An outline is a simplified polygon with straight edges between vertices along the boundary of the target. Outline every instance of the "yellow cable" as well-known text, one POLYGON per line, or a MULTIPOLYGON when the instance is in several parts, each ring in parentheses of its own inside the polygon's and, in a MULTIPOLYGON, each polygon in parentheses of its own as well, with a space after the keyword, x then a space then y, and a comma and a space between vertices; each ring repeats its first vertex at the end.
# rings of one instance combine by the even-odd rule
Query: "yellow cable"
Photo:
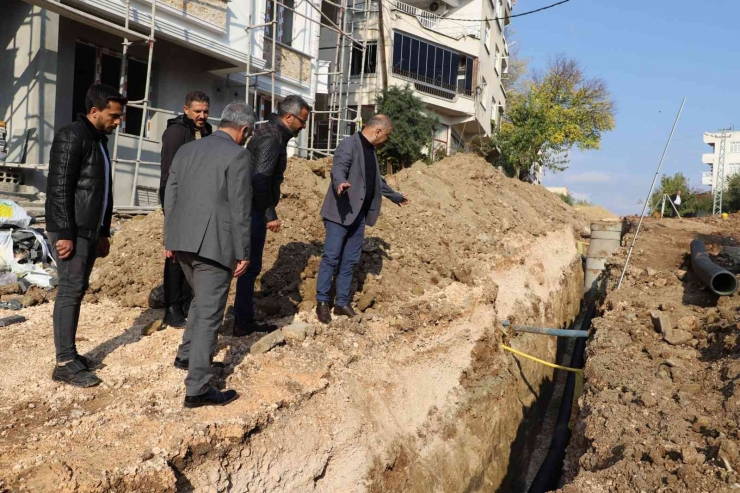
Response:
POLYGON ((583 370, 575 368, 567 367, 548 362, 537 358, 512 348, 502 344, 501 347, 506 350, 514 353, 518 355, 526 358, 540 363, 553 368, 558 369, 574 372, 578 374, 583 375, 583 370))
POLYGON ((583 382, 584 374, 582 369, 567 367, 548 362, 522 352, 502 344, 501 348, 523 357, 537 362, 553 368, 573 372, 576 374, 576 378, 573 401, 574 406, 581 395, 583 388, 583 382))

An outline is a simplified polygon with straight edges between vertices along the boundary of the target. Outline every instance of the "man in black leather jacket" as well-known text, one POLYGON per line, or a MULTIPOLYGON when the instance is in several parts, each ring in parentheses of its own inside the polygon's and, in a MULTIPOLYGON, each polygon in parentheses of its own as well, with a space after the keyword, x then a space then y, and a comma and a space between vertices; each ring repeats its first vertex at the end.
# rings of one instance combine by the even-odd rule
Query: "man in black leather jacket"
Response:
POLYGON ((76 352, 75 340, 82 299, 89 285, 89 278, 96 258, 108 256, 110 246, 109 239, 113 206, 111 170, 106 135, 110 135, 120 123, 126 99, 110 86, 100 84, 91 86, 86 95, 87 115, 80 114, 75 122, 65 126, 57 132, 52 145, 47 183, 45 210, 47 230, 58 272, 58 288, 53 315, 54 338, 57 364, 52 372, 52 379, 81 387, 90 387, 101 383, 100 379, 90 371, 91 362, 76 352))
MULTIPOLYGON (((210 103, 209 97, 205 93, 198 91, 194 91, 187 94, 183 108, 183 114, 175 118, 168 120, 168 125, 162 137, 160 190, 159 191, 160 202, 164 207, 165 189, 171 166, 176 153, 186 143, 211 135, 213 129, 207 120, 209 115, 210 103)), ((179 262, 164 258, 164 283, 163 281, 165 311, 163 325, 181 328, 185 326, 187 314, 192 296, 192 290, 187 281, 179 262)))
POLYGON ((235 314, 234 336, 245 336, 252 333, 274 330, 275 326, 256 323, 254 309, 254 285, 262 267, 262 258, 267 229, 278 234, 281 226, 276 210, 280 197, 280 190, 287 164, 287 144, 293 137, 297 137, 301 130, 305 128, 310 110, 309 105, 299 96, 289 95, 280 103, 278 113, 270 115, 268 122, 258 127, 248 145, 253 154, 253 170, 252 179, 253 199, 251 229, 251 249, 249 266, 245 274, 237 280, 237 284, 234 310, 235 314))

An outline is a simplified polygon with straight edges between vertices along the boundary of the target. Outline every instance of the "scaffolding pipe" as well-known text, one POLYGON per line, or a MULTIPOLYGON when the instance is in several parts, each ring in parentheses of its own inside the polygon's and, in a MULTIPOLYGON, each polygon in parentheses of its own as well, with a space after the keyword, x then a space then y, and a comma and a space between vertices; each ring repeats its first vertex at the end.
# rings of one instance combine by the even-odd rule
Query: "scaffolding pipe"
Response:
MULTIPOLYGON (((346 133, 343 129, 341 120, 342 112, 342 98, 344 75, 349 73, 345 67, 345 50, 344 46, 346 42, 346 34, 347 20, 348 18, 346 8, 347 0, 342 0, 343 8, 343 12, 342 19, 343 23, 342 25, 345 29, 345 31, 340 39, 339 48, 340 46, 340 69, 343 73, 339 78, 339 87, 337 103, 337 114, 339 118, 337 127, 337 146, 339 142, 338 136, 346 133)), ((346 109, 345 114, 346 116, 346 109)))
POLYGON ((151 19, 147 71, 144 92, 146 98, 143 103, 141 125, 139 136, 136 161, 134 171, 130 201, 131 206, 135 205, 137 183, 138 179, 144 135, 146 128, 148 110, 153 54, 155 26, 155 17, 157 0, 152 0, 151 19))
POLYGON ((273 0, 273 16, 272 21, 273 25, 272 30, 272 42, 271 83, 271 114, 275 114, 275 80, 276 58, 277 30, 278 25, 277 18, 277 12, 278 0, 273 0))
MULTIPOLYGON (((126 70, 127 56, 129 44, 128 38, 124 37, 123 42, 119 86, 119 93, 125 96, 126 89, 125 85, 126 77, 126 70)), ((120 126, 116 128, 114 140, 113 158, 111 162, 111 183, 115 182, 116 167, 118 155, 118 150, 120 130, 120 126)), ((126 0, 125 13, 125 29, 129 29, 130 7, 130 0, 126 0)))

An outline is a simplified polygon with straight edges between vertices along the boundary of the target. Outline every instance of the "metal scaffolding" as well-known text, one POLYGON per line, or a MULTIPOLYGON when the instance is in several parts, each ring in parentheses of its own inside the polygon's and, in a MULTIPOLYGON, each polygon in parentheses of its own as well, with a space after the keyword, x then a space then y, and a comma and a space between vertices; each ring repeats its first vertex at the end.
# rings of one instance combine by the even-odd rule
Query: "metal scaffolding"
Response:
MULTIPOLYGON (((369 8, 371 0, 365 0, 361 9, 347 4, 356 0, 340 0, 340 4, 329 0, 321 0, 326 4, 337 8, 337 23, 323 12, 321 2, 317 5, 310 0, 304 0, 307 5, 320 14, 320 20, 300 12, 279 0, 273 0, 271 16, 265 22, 253 24, 251 9, 247 28, 246 103, 250 103, 250 87, 253 87, 254 106, 257 111, 258 89, 257 81, 259 77, 270 75, 270 113, 277 112, 275 93, 276 75, 280 75, 277 58, 278 40, 277 36, 279 24, 278 9, 281 8, 337 34, 335 50, 329 72, 321 75, 327 76, 331 87, 328 95, 329 103, 327 110, 311 112, 309 128, 309 145, 305 147, 294 145, 296 149, 306 151, 310 157, 332 155, 339 138, 346 135, 347 124, 361 122, 360 112, 349 108, 349 94, 350 76, 353 52, 360 48, 362 60, 359 80, 352 81, 362 86, 365 79, 365 61, 367 54, 367 35, 370 14, 379 12, 369 8), (261 71, 253 71, 253 57, 252 53, 254 30, 271 28, 270 38, 265 34, 262 41, 271 41, 269 67, 261 71), (328 135, 326 148, 316 148, 317 134, 316 114, 328 116, 328 135), (361 39, 356 39, 354 35, 357 13, 361 11, 364 27, 361 39)), ((133 165, 133 178, 127 205, 118 204, 115 208, 122 212, 147 212, 157 207, 136 205, 139 175, 141 166, 160 166, 160 161, 142 161, 143 143, 146 135, 149 112, 156 112, 175 115, 173 111, 152 107, 150 99, 151 75, 155 40, 158 0, 151 0, 151 7, 148 34, 138 32, 130 28, 132 17, 131 0, 125 0, 125 18, 122 26, 56 0, 30 0, 33 4, 50 11, 123 38, 120 67, 119 92, 126 97, 128 90, 127 71, 129 50, 131 46, 138 43, 148 45, 148 56, 143 99, 128 102, 127 108, 137 108, 142 110, 141 122, 136 147, 136 159, 123 159, 119 157, 120 126, 115 132, 111 162, 111 177, 115 182, 117 169, 122 164, 133 165)), ((46 171, 48 165, 3 162, 1 166, 46 171)), ((311 76, 316 83, 319 76, 318 60, 311 76)))

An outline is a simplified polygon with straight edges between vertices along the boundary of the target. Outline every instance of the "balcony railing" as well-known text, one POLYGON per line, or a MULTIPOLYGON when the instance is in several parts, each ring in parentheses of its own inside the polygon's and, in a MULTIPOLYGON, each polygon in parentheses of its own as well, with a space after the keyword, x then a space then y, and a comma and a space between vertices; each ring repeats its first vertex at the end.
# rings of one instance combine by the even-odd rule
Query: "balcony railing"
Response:
POLYGON ((711 171, 707 172, 702 172, 702 184, 705 185, 713 185, 713 173, 714 172, 711 171))
POLYGON ((480 26, 478 22, 473 22, 466 24, 460 22, 452 21, 438 15, 397 0, 392 3, 394 9, 415 17, 424 28, 428 29, 453 38, 458 39, 468 35, 480 37, 480 26))
POLYGON ((397 67, 392 67, 392 73, 400 78, 414 82, 414 86, 416 90, 429 94, 451 100, 453 100, 459 95, 468 97, 472 97, 473 90, 462 90, 457 86, 420 75, 397 67))

